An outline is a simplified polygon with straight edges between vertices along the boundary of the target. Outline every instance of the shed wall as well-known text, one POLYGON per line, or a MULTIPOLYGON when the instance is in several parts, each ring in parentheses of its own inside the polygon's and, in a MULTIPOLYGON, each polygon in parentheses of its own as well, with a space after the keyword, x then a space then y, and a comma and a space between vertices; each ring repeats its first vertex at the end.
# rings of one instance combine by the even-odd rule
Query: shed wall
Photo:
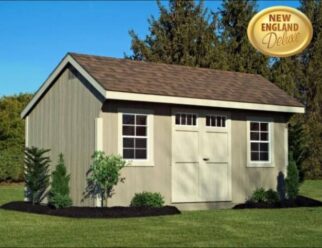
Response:
MULTIPOLYGON (((231 123, 232 181, 232 199, 234 203, 239 203, 245 201, 256 188, 260 187, 276 189, 278 172, 285 172, 286 167, 285 134, 287 130, 287 119, 285 114, 256 111, 248 111, 230 110, 232 119, 231 123), (273 157, 274 155, 273 167, 261 168, 247 167, 247 118, 248 116, 269 117, 273 119, 273 157)), ((118 108, 144 109, 153 110, 154 114, 154 166, 130 166, 123 169, 122 175, 126 178, 124 183, 119 184, 116 188, 113 197, 109 201, 109 205, 129 205, 131 199, 135 193, 145 191, 160 192, 165 198, 166 204, 171 204, 171 173, 172 143, 171 112, 173 107, 179 107, 165 104, 153 104, 133 102, 115 101, 105 101, 101 115, 103 119, 103 149, 106 153, 113 154, 118 154, 118 108)), ((182 203, 177 205, 182 208, 188 209, 201 208, 208 208, 216 206, 216 204, 210 203, 182 203)), ((195 108, 199 111, 210 109, 204 108, 195 108)))
POLYGON ((95 120, 99 115, 102 104, 100 98, 97 93, 81 75, 67 67, 60 75, 52 86, 35 107, 28 115, 28 145, 42 148, 51 149, 50 156, 52 161, 51 166, 52 171, 57 163, 59 153, 63 153, 67 169, 71 176, 70 185, 70 192, 74 205, 93 205, 93 201, 88 199, 83 202, 83 195, 86 185, 86 173, 89 167, 91 157, 95 148, 95 120))

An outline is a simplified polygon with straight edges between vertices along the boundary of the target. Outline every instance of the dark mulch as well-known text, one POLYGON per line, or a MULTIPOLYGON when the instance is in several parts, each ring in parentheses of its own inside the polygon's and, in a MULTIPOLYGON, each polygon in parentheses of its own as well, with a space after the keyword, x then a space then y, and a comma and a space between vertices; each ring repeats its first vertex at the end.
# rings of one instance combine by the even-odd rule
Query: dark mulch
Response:
POLYGON ((1 209, 18 211, 32 213, 50 215, 66 217, 83 218, 118 218, 133 217, 156 216, 169 215, 180 214, 180 211, 176 207, 170 206, 165 206, 160 208, 140 207, 108 207, 103 208, 89 207, 71 207, 60 209, 56 209, 49 207, 46 205, 32 205, 30 202, 16 201, 14 202, 10 202, 1 206, 1 209))
POLYGON ((282 202, 274 203, 258 203, 247 201, 246 203, 240 204, 234 206, 233 209, 241 209, 260 208, 285 208, 304 207, 320 207, 322 206, 322 202, 317 200, 313 199, 303 196, 298 196, 294 201, 286 200, 282 202))

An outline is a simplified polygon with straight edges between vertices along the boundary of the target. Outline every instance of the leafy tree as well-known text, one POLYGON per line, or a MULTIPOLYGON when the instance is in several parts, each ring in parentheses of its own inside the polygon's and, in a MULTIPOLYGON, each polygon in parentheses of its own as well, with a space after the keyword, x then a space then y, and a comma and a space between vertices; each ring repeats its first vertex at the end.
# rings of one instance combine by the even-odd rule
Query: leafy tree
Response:
POLYGON ((44 155, 50 151, 50 150, 36 148, 35 146, 30 148, 26 148, 25 153, 25 181, 26 191, 25 193, 27 198, 34 204, 39 204, 43 200, 46 195, 45 193, 49 185, 49 177, 48 173, 50 160, 48 156, 44 155))
POLYGON ((133 55, 129 58, 140 60, 165 63, 203 67, 221 68, 225 68, 226 58, 221 48, 221 44, 217 36, 217 15, 208 11, 204 6, 204 1, 202 0, 197 4, 192 0, 170 0, 168 8, 162 5, 160 0, 157 3, 160 12, 160 16, 157 20, 152 16, 149 20, 150 29, 150 33, 144 40, 140 40, 136 33, 132 30, 129 32, 132 39, 132 47, 133 55))
POLYGON ((265 76, 269 76, 268 58, 255 50, 249 42, 247 35, 247 28, 249 22, 256 12, 256 1, 240 0, 224 0, 221 7, 220 12, 221 39, 223 40, 224 49, 227 55, 229 63, 228 66, 229 70, 251 73, 256 73, 265 76))
POLYGON ((69 187, 70 175, 67 175, 67 171, 65 165, 63 154, 59 154, 59 160, 57 165, 55 171, 52 172, 52 176, 51 187, 49 194, 49 204, 55 207, 56 208, 64 208, 72 205, 72 201, 69 195, 69 187))
POLYGON ((287 177, 285 181, 286 185, 286 190, 288 198, 292 200, 295 200, 298 194, 299 190, 299 175, 297 167, 295 162, 293 158, 293 154, 291 153, 290 152, 289 160, 289 164, 287 168, 287 177))
POLYGON ((120 170, 126 165, 126 161, 122 159, 122 157, 114 155, 105 155, 105 153, 100 151, 96 151, 92 157, 93 161, 88 172, 87 179, 88 185, 86 189, 86 196, 90 196, 95 197, 100 196, 101 203, 101 207, 106 206, 108 198, 112 197, 113 193, 113 188, 120 182, 124 182, 125 179, 120 177, 120 170))
POLYGON ((0 98, 0 163, 0 181, 22 181, 23 179, 24 148, 25 144, 24 128, 24 120, 21 119, 20 114, 24 107, 30 100, 32 96, 31 94, 18 94, 20 95, 9 96, 5 96, 0 98))

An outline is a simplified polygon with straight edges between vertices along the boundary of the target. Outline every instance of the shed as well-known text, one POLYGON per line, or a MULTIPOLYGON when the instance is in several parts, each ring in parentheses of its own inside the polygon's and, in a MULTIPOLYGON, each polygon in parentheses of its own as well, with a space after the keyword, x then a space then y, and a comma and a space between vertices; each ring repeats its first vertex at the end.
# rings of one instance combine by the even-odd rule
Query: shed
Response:
POLYGON ((122 171, 125 181, 116 187, 114 196, 109 201, 109 205, 129 205, 133 194, 144 191, 160 192, 165 198, 166 204, 177 206, 182 209, 204 209, 216 207, 225 207, 245 201, 257 187, 276 189, 277 177, 280 172, 285 174, 288 161, 288 121, 292 113, 304 113, 304 106, 275 85, 259 75, 227 71, 154 63, 72 53, 68 53, 57 66, 37 92, 21 114, 26 122, 26 147, 34 146, 51 149, 51 157, 54 161, 60 152, 64 154, 67 168, 71 176, 70 186, 73 203, 79 206, 98 206, 99 201, 83 198, 86 185, 86 173, 91 162, 91 156, 95 150, 101 150, 108 154, 121 154, 129 163, 122 171))

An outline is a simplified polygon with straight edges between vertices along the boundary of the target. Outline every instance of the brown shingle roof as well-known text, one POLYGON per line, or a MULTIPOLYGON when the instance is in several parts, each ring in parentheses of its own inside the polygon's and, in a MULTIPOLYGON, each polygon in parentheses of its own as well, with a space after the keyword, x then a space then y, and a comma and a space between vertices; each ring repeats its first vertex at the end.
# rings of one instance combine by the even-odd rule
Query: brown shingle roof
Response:
POLYGON ((166 64, 135 61, 124 59, 118 59, 107 57, 85 55, 69 53, 105 90, 115 91, 170 96, 229 101, 266 104, 302 107, 303 105, 272 83, 267 80, 260 75, 208 69, 166 64))

